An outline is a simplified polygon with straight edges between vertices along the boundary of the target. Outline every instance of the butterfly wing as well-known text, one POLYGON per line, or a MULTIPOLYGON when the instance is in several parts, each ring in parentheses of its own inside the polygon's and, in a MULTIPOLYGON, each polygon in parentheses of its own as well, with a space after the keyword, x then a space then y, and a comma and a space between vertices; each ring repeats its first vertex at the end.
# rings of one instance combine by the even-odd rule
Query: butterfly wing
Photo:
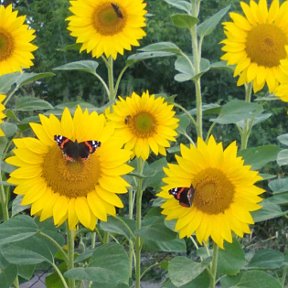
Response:
POLYGON ((192 185, 189 187, 179 187, 173 188, 168 191, 169 193, 170 194, 174 196, 174 198, 178 200, 180 205, 184 207, 191 207, 193 198, 195 191, 194 187, 192 185))
POLYGON ((72 161, 73 161, 78 158, 79 154, 78 149, 78 144, 75 142, 64 136, 60 135, 56 135, 55 134, 54 139, 62 151, 67 160, 72 161))
POLYGON ((101 146, 101 142, 100 141, 90 140, 89 141, 85 141, 78 144, 79 153, 79 157, 82 159, 87 159, 89 155, 95 152, 97 148, 101 146))

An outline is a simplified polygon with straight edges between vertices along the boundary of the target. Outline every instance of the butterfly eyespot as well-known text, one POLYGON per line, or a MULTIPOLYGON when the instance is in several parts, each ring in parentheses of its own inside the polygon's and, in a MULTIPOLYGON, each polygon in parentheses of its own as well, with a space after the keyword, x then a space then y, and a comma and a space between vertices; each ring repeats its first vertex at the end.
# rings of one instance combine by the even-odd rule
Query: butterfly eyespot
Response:
POLYGON ((84 160, 88 159, 89 155, 95 152, 97 148, 101 146, 101 142, 99 141, 94 140, 90 140, 78 143, 77 141, 73 141, 70 139, 64 136, 60 135, 54 135, 54 139, 63 153, 64 156, 67 161, 72 161, 84 160))
POLYGON ((191 207, 192 205, 193 199, 195 192, 193 185, 189 186, 191 187, 179 187, 173 188, 168 191, 169 194, 173 195, 176 200, 178 200, 179 204, 184 207, 191 207))

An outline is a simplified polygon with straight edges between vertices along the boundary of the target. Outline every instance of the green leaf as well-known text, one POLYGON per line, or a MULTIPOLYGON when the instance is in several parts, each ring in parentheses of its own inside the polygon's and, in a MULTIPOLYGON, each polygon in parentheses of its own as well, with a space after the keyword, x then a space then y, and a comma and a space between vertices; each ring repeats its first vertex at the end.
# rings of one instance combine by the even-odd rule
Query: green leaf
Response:
POLYGON ((9 265, 4 268, 0 269, 0 278, 1 288, 7 288, 11 287, 17 275, 17 267, 14 265, 9 265))
POLYGON ((16 83, 16 80, 19 75, 19 73, 17 72, 15 73, 5 74, 1 76, 0 77, 0 93, 3 94, 7 94, 11 88, 12 85, 16 83))
POLYGON ((231 5, 228 5, 228 6, 222 9, 215 14, 204 21, 203 23, 199 24, 198 29, 198 33, 200 37, 204 37, 212 33, 218 24, 221 20, 226 14, 229 10, 231 5))
POLYGON ((17 125, 13 123, 8 122, 4 122, 3 124, 2 122, 1 128, 3 129, 5 136, 9 138, 12 137, 17 133, 18 129, 17 125))
POLYGON ((241 288, 253 288, 257 287, 266 288, 280 288, 282 287, 278 280, 273 277, 269 274, 265 272, 256 270, 254 271, 246 271, 235 277, 230 277, 228 276, 221 278, 221 287, 224 288, 241 288))
POLYGON ((127 285, 129 284, 129 261, 128 256, 122 246, 117 244, 110 244, 106 245, 103 245, 95 249, 93 256, 91 257, 91 261, 89 267, 83 268, 77 268, 69 270, 65 273, 65 277, 80 280, 85 280, 92 281, 97 284, 102 288, 111 288, 116 287, 122 284, 127 285))
POLYGON ((127 60, 128 64, 131 63, 145 60, 155 58, 165 57, 174 56, 175 54, 176 53, 168 52, 154 51, 156 52, 143 52, 134 54, 130 56, 129 56, 127 60))
POLYGON ((280 143, 286 146, 288 146, 288 132, 287 134, 283 134, 278 136, 277 138, 280 143))
POLYGON ((15 111, 27 111, 44 110, 53 109, 53 106, 48 102, 44 100, 34 97, 25 96, 23 97, 17 97, 16 100, 15 107, 12 109, 15 111))
POLYGON ((284 178, 282 178, 273 180, 268 183, 269 188, 272 190, 274 195, 278 193, 287 192, 288 190, 288 177, 284 178))
POLYGON ((187 14, 175 14, 171 16, 172 21, 175 26, 179 28, 185 28, 190 29, 197 24, 199 20, 197 18, 187 14))
POLYGON ((284 149, 280 151, 279 152, 277 156, 277 163, 279 166, 283 166, 288 165, 288 149, 284 149))
POLYGON ((271 197, 262 201, 260 204, 262 207, 261 209, 251 213, 255 222, 267 221, 268 220, 279 217, 283 216, 286 213, 281 210, 280 206, 274 203, 270 200, 271 197))
POLYGON ((20 73, 19 76, 16 81, 17 86, 21 87, 22 86, 26 85, 39 80, 41 79, 48 78, 55 76, 55 74, 51 72, 37 73, 28 73, 24 72, 26 73, 20 73))
POLYGON ((212 120, 213 121, 220 124, 235 124, 241 120, 252 119, 261 114, 263 110, 263 106, 257 103, 249 103, 241 100, 237 100, 235 99, 225 104, 222 108, 218 117, 217 118, 212 120))
POLYGON ((200 73, 195 74, 195 71, 193 65, 193 60, 191 56, 183 57, 185 56, 181 55, 177 57, 177 58, 174 65, 175 66, 175 70, 179 71, 180 73, 175 75, 174 79, 179 82, 182 82, 192 80, 200 76, 206 72, 210 70, 210 64, 209 60, 202 58, 201 57, 200 68, 200 73))
POLYGON ((250 261, 247 266, 251 269, 276 269, 281 268, 284 264, 284 255, 279 251, 274 250, 270 249, 262 249, 257 251, 256 251, 254 255, 250 261))
POLYGON ((174 258, 169 262, 168 270, 168 274, 171 281, 176 287, 181 287, 186 284, 190 282, 200 275, 207 267, 209 263, 201 263, 195 262, 192 260, 186 257, 180 256, 178 256, 174 258))
POLYGON ((33 219, 33 218, 29 217, 29 216, 20 215, 15 217, 11 218, 7 221, 1 224, 0 225, 0 245, 9 244, 23 240, 31 237, 37 233, 38 232, 38 228, 33 219))
POLYGON ((140 51, 147 52, 167 52, 176 54, 180 54, 181 53, 181 49, 175 44, 171 42, 157 42, 159 43, 154 43, 141 48, 140 51))
POLYGON ((147 187, 152 187, 155 191, 159 191, 162 185, 162 180, 165 174, 164 175, 163 167, 167 166, 167 163, 166 158, 163 157, 155 161, 148 165, 145 165, 144 172, 145 177, 146 175, 149 176, 145 178, 143 182, 143 187, 144 191, 147 187))
POLYGON ((190 13, 192 9, 192 7, 191 3, 187 2, 188 1, 178 0, 164 0, 164 1, 172 6, 173 6, 188 13, 190 13))
POLYGON ((21 265, 19 266, 17 266, 18 275, 24 279, 27 280, 31 279, 34 273, 35 269, 35 265, 24 265, 26 266, 21 265))
POLYGON ((113 233, 124 236, 125 236, 127 240, 135 238, 135 236, 133 232, 134 230, 135 224, 133 220, 118 216, 119 217, 109 217, 107 222, 101 222, 100 224, 100 228, 106 232, 113 233), (126 224, 126 225, 124 224, 125 222, 126 224))
POLYGON ((218 270, 218 274, 221 275, 226 274, 231 275, 235 275, 244 267, 245 263, 245 254, 239 242, 236 238, 234 238, 232 243, 229 243, 225 242, 224 249, 220 249, 219 251, 218 270))
POLYGON ((15 199, 13 200, 12 205, 12 215, 13 217, 23 211, 29 208, 29 206, 25 206, 21 205, 21 200, 22 202, 23 196, 21 195, 17 195, 15 199))
POLYGON ((243 157, 245 161, 245 164, 251 165, 253 169, 258 170, 260 169, 268 163, 276 160, 280 149, 277 145, 265 145, 263 146, 249 148, 239 152, 239 155, 243 157))
POLYGON ((53 263, 53 256, 56 252, 55 246, 52 246, 51 242, 44 238, 37 235, 32 237, 12 244, 6 245, 3 247, 3 251, 2 253, 5 258, 9 263, 19 265, 32 265, 39 264, 43 262, 53 263))
POLYGON ((80 60, 82 61, 77 61, 68 63, 57 67, 52 70, 60 70, 64 71, 68 70, 69 71, 75 70, 89 73, 95 75, 96 73, 97 67, 98 69, 99 64, 97 61, 91 60, 80 60))
POLYGON ((144 240, 143 246, 143 250, 145 251, 152 252, 158 252, 177 253, 186 253, 187 249, 185 240, 183 239, 172 239, 174 240, 166 241, 160 241, 144 240))
POLYGON ((143 221, 142 228, 139 232, 139 234, 143 240, 162 241, 167 241, 172 240, 178 238, 178 234, 175 232, 171 230, 164 225, 164 221, 163 217, 159 216, 155 216, 151 217, 145 217, 143 221))
POLYGON ((13 85, 14 84, 15 84, 19 87, 23 86, 41 79, 51 77, 55 75, 55 74, 50 72, 40 73, 26 73, 15 72, 17 73, 7 74, 0 77, 0 93, 6 94, 10 90, 13 85))

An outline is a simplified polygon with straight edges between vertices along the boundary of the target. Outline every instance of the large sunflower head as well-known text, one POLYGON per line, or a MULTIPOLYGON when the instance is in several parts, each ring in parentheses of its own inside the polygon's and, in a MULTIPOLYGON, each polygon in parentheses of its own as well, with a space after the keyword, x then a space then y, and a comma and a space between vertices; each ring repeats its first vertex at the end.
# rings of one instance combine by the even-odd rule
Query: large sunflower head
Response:
MULTIPOLYGON (((0 94, 0 124, 2 124, 4 118, 6 117, 4 113, 5 106, 2 103, 6 96, 2 94, 0 94)), ((4 136, 4 133, 2 129, 0 127, 0 136, 4 136)))
POLYGON ((123 55, 124 50, 131 50, 133 46, 139 46, 139 40, 143 38, 146 34, 142 28, 146 26, 145 21, 145 16, 146 12, 145 8, 146 4, 141 0, 124 0, 118 1, 96 0, 72 0, 70 9, 73 15, 67 18, 69 22, 68 29, 71 33, 71 35, 77 38, 76 42, 82 44, 81 51, 86 50, 88 52, 92 52, 93 57, 99 57, 103 55, 116 59, 118 53, 123 55))
POLYGON ((225 53, 221 59, 226 61, 230 65, 235 65, 234 76, 239 76, 238 85, 252 82, 253 86, 254 92, 261 90, 266 83, 272 93, 281 81, 288 81, 288 75, 284 73, 280 67, 281 60, 288 58, 286 47, 288 43, 288 2, 284 1, 280 6, 278 0, 273 0, 268 10, 266 0, 260 0, 258 4, 252 0, 248 4, 244 2, 240 2, 244 15, 232 12, 230 15, 232 22, 224 22, 224 31, 227 38, 221 42, 225 45, 221 48, 225 53))
POLYGON ((36 135, 36 138, 28 137, 14 140, 15 146, 14 155, 5 160, 18 168, 11 173, 8 182, 16 185, 14 192, 23 196, 22 205, 31 205, 31 214, 40 216, 41 221, 53 216, 55 225, 61 225, 67 218, 71 230, 79 222, 89 229, 94 229, 97 219, 106 221, 108 215, 115 215, 115 207, 124 207, 117 193, 126 193, 129 184, 121 177, 132 170, 126 163, 130 158, 130 153, 120 147, 124 144, 113 136, 114 128, 107 123, 105 117, 94 112, 89 114, 87 110, 83 111, 78 107, 72 117, 68 109, 64 110, 61 120, 53 115, 48 116, 39 115, 41 123, 31 123, 31 127, 36 135))
POLYGON ((32 61, 34 58, 32 52, 38 48, 30 42, 35 38, 34 31, 24 24, 25 20, 25 16, 17 16, 17 11, 12 12, 12 5, 5 7, 2 5, 0 5, 0 75, 21 71, 23 69, 31 67, 33 65, 32 61))
POLYGON ((253 222, 250 212, 262 207, 258 204, 261 200, 259 194, 265 192, 253 184, 261 179, 256 171, 252 171, 249 166, 245 166, 241 157, 237 157, 237 148, 235 142, 231 144, 224 150, 221 143, 216 143, 212 135, 206 144, 200 137, 195 148, 192 144, 189 148, 181 144, 181 156, 176 156, 177 164, 169 164, 164 170, 167 176, 162 180, 166 184, 158 195, 166 200, 162 205, 163 212, 167 220, 176 219, 176 224, 175 228, 179 233, 180 237, 190 236, 195 232, 197 239, 200 243, 205 242, 210 238, 222 249, 224 240, 232 242, 232 231, 242 238, 244 233, 250 233, 249 225, 253 222))
POLYGON ((175 137, 177 136, 176 128, 178 127, 178 121, 173 110, 173 105, 166 102, 163 97, 158 97, 156 98, 147 91, 142 94, 141 96, 133 92, 131 96, 125 98, 119 97, 119 100, 112 107, 113 113, 107 113, 107 117, 112 121, 116 128, 115 135, 116 135, 125 141, 125 147, 132 150, 136 157, 140 157, 145 160, 149 157, 150 150, 157 155, 159 154, 166 155, 166 148, 170 147, 169 141, 176 141, 175 137))

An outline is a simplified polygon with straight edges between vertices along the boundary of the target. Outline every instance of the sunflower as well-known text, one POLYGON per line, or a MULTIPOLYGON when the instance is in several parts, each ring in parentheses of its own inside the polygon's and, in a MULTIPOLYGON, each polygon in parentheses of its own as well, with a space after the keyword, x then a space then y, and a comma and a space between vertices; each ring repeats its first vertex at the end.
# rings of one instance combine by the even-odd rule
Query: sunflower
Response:
POLYGON ((116 128, 115 135, 125 141, 125 148, 132 150, 135 155, 145 160, 148 158, 151 150, 157 155, 159 153, 166 156, 166 148, 170 146, 169 141, 175 141, 175 137, 177 136, 176 128, 178 127, 178 121, 173 110, 173 105, 167 103, 163 97, 158 97, 156 98, 147 91, 140 96, 133 92, 132 95, 124 99, 120 96, 118 101, 112 107, 112 113, 107 113, 107 117, 112 121, 116 128))
POLYGON ((92 52, 93 57, 99 57, 104 54, 108 57, 116 58, 118 53, 123 55, 124 49, 131 50, 133 46, 139 46, 139 40, 143 38, 146 34, 142 27, 146 27, 145 18, 146 11, 145 8, 146 4, 141 0, 124 0, 118 1, 96 0, 75 0, 70 2, 71 6, 70 11, 74 14, 66 19, 69 20, 68 29, 71 33, 71 35, 77 38, 76 43, 83 43, 80 51, 87 50, 88 53, 92 52))
POLYGON ((273 0, 268 10, 266 0, 260 0, 258 4, 252 0, 249 5, 244 2, 240 2, 243 11, 245 16, 233 12, 229 14, 233 22, 224 22, 224 31, 227 38, 220 43, 224 44, 222 50, 226 53, 220 58, 226 61, 230 65, 235 65, 234 76, 239 76, 237 86, 252 82, 254 92, 261 90, 266 83, 271 92, 275 91, 276 87, 278 86, 279 82, 288 81, 288 75, 280 69, 281 60, 288 59, 288 54, 286 49, 288 42, 288 2, 284 1, 280 6, 278 0, 273 0))
POLYGON ((256 171, 252 171, 249 166, 244 165, 242 158, 237 156, 237 147, 235 142, 231 143, 224 151, 221 143, 216 143, 212 135, 206 144, 200 137, 195 148, 192 144, 189 148, 181 144, 181 156, 176 156, 177 164, 170 164, 163 169, 167 176, 162 180, 165 184, 158 195, 166 200, 162 205, 163 212, 167 220, 176 219, 176 224, 175 228, 179 233, 180 237, 190 236, 195 233, 199 243, 206 242, 210 236, 219 247, 223 248, 223 241, 232 242, 232 231, 242 238, 244 233, 250 233, 249 225, 253 222, 250 212, 262 207, 258 204, 261 200, 259 194, 265 192, 253 184, 262 179, 256 171))
POLYGON ((35 38, 34 31, 24 24, 25 20, 25 16, 17 16, 17 11, 12 12, 12 5, 5 7, 2 5, 0 5, 0 75, 21 71, 23 69, 31 67, 33 65, 32 61, 34 58, 32 52, 38 48, 30 42, 35 38))
POLYGON ((18 168, 11 173, 8 182, 16 185, 14 192, 23 196, 22 205, 31 205, 31 215, 38 215, 41 221, 53 216, 55 225, 60 225, 68 219, 69 228, 74 229, 78 222, 90 229, 94 229, 98 219, 106 221, 108 215, 115 215, 115 207, 124 207, 117 193, 126 193, 129 185, 121 176, 128 173, 133 169, 125 163, 131 158, 130 152, 121 148, 123 143, 113 137, 114 127, 108 123, 103 115, 99 115, 95 112, 90 113, 78 107, 72 117, 68 109, 65 109, 60 120, 53 114, 48 117, 40 114, 40 123, 31 123, 30 126, 38 138, 28 137, 14 140, 15 146, 14 155, 5 160, 18 168), (86 160, 75 157, 72 162, 67 156, 75 154, 77 150, 75 145, 82 151, 85 144, 90 144, 87 148, 91 153, 86 160), (96 151, 90 149, 91 145, 97 143, 96 151), (56 142, 63 140, 62 146, 56 142), (64 154, 59 146, 63 147, 64 154))
MULTIPOLYGON (((4 111, 5 107, 2 103, 6 96, 2 94, 0 94, 0 124, 2 123, 4 118, 5 118, 5 115, 3 111, 4 111)), ((4 136, 4 133, 2 129, 0 127, 0 136, 4 136)))

